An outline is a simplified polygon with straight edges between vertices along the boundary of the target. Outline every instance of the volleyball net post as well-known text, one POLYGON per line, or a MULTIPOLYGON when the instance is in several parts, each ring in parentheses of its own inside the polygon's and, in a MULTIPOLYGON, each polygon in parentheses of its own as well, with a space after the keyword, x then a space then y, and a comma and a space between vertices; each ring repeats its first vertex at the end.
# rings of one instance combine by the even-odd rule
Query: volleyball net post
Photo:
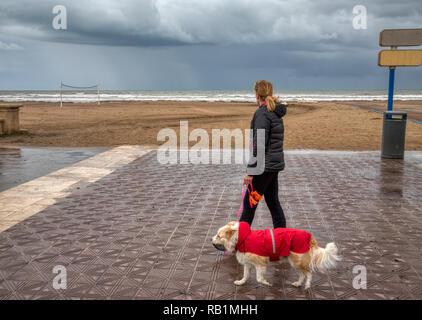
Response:
POLYGON ((61 109, 63 105, 62 98, 62 90, 63 84, 61 80, 60 87, 60 107, 61 109))

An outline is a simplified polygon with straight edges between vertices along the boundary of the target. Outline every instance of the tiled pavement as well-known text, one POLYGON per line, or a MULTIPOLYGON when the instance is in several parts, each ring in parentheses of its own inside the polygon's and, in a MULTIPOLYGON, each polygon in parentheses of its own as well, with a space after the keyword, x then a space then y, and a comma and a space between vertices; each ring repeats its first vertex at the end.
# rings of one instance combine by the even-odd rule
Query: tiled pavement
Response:
MULTIPOLYGON (((234 257, 224 257, 211 246, 211 237, 220 226, 235 218, 240 202, 241 179, 244 169, 238 165, 158 165, 155 150, 146 155, 83 187, 0 234, 0 299, 313 299, 422 299, 422 251, 420 247, 422 228, 422 152, 407 153, 407 160, 381 160, 377 152, 360 153, 344 152, 286 152, 286 169, 280 176, 280 198, 287 217, 288 226, 304 229, 312 233, 321 246, 332 240, 337 243, 344 259, 336 269, 327 274, 314 274, 311 290, 307 292, 289 285, 297 276, 286 262, 270 264, 267 278, 274 284, 270 289, 257 284, 253 276, 243 287, 236 287, 232 282, 241 277, 242 271, 234 257), (67 290, 55 290, 52 285, 53 269, 57 264, 67 267, 67 290), (366 290, 353 289, 353 266, 366 266, 368 281, 366 290)), ((260 205, 254 223, 255 228, 271 228, 271 219, 265 205, 260 205)))
MULTIPOLYGON (((50 173, 43 176, 9 189, 0 193, 0 232, 1 232, 54 204, 57 200, 65 197, 89 184, 93 183, 116 170, 116 169, 133 161, 150 151, 145 148, 138 146, 120 146, 91 157, 75 164, 50 173)), ((12 165, 16 159, 10 159, 2 160, 6 165, 1 168, 0 173, 6 169, 11 168, 11 171, 21 176, 27 172, 28 168, 19 164, 12 165)), ((53 155, 51 160, 42 161, 46 163, 33 167, 39 168, 44 166, 50 162, 62 158, 53 155)), ((58 166, 55 164, 51 165, 51 167, 58 166)), ((51 152, 47 152, 51 157, 51 152)), ((28 166, 33 170, 37 170, 28 166)))

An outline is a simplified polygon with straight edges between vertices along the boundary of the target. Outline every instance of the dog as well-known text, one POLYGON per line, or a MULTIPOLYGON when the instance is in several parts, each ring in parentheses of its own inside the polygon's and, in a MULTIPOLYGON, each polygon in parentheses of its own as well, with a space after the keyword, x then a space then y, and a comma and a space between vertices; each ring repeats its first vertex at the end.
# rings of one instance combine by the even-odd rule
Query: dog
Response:
POLYGON ((243 285, 248 280, 252 266, 256 269, 256 278, 259 283, 270 286, 272 285, 265 278, 266 269, 269 262, 279 260, 279 257, 287 257, 290 265, 298 271, 299 275, 299 280, 291 284, 296 287, 300 287, 306 277, 305 290, 309 289, 311 285, 313 271, 325 272, 330 269, 335 267, 337 262, 341 260, 337 247, 334 243, 328 243, 325 248, 320 248, 315 240, 310 233, 298 229, 280 228, 269 230, 252 230, 247 222, 236 222, 232 221, 219 229, 217 233, 212 239, 212 244, 219 250, 231 252, 236 254, 237 261, 244 266, 244 274, 242 279, 234 282, 235 285, 243 285))

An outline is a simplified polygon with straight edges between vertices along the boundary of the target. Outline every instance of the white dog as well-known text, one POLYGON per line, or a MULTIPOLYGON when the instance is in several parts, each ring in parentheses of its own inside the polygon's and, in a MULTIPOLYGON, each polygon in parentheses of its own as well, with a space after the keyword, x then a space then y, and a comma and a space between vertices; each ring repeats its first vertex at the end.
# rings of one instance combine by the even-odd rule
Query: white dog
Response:
POLYGON ((249 224, 245 222, 229 222, 228 224, 220 228, 212 240, 213 245, 220 250, 226 250, 236 254, 237 261, 244 266, 244 274, 242 279, 234 282, 237 285, 242 285, 248 280, 252 266, 256 268, 257 282, 270 286, 271 284, 264 278, 267 266, 270 261, 278 260, 280 256, 288 257, 288 261, 299 273, 299 280, 292 285, 299 287, 306 278, 305 289, 309 289, 311 284, 312 276, 312 271, 319 271, 323 272, 334 267, 341 258, 338 254, 338 249, 334 243, 328 243, 325 249, 318 246, 316 241, 308 232, 296 229, 280 228, 269 230, 251 230, 249 224))

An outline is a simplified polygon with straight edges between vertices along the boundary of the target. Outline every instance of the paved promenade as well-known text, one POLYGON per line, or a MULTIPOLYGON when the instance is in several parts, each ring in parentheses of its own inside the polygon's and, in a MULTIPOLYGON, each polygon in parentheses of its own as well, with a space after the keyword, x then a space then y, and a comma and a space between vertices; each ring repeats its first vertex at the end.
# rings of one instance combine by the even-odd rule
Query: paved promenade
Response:
MULTIPOLYGON (((296 272, 285 262, 270 264, 267 279, 274 284, 270 288, 258 285, 253 276, 244 286, 237 287, 232 282, 242 276, 242 269, 233 257, 226 257, 212 248, 211 238, 219 227, 236 218, 241 196, 241 184, 244 168, 238 165, 159 165, 155 151, 136 147, 119 147, 105 152, 66 168, 0 193, 0 299, 422 299, 422 251, 420 244, 422 229, 422 152, 406 152, 406 160, 381 160, 378 152, 342 152, 294 151, 286 152, 286 169, 280 176, 280 199, 286 215, 288 226, 310 231, 322 247, 330 241, 336 241, 344 260, 327 275, 315 273, 310 291, 293 287, 290 283, 297 280, 296 272), (67 269, 67 290, 53 289, 53 268, 59 264, 67 269), (367 271, 367 289, 353 289, 354 266, 364 266, 367 271)), ((261 204, 257 211, 253 228, 268 228, 272 226, 266 206, 261 204)))

